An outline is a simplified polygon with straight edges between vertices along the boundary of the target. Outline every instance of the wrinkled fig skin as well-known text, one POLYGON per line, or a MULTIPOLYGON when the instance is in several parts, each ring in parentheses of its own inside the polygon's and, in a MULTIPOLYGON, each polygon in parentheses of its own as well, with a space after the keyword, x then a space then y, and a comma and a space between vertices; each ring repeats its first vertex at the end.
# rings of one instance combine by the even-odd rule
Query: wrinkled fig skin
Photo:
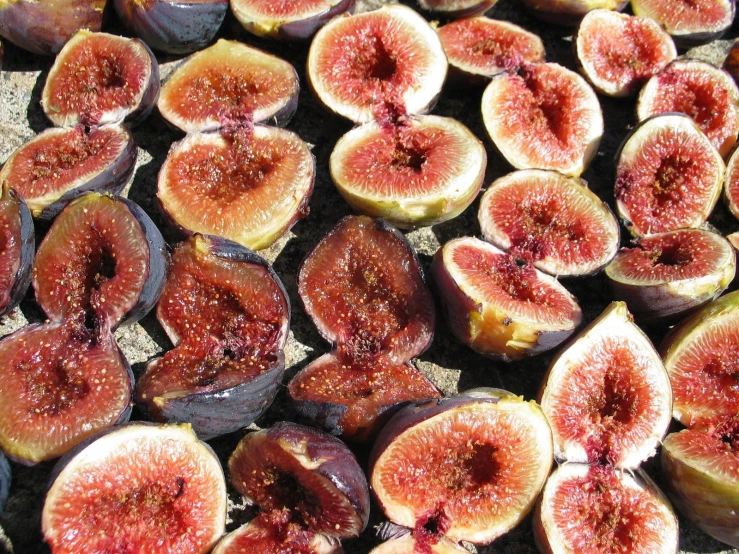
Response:
MULTIPOLYGON (((248 7, 249 0, 231 0, 232 10, 235 16, 248 32, 260 37, 266 37, 287 40, 308 40, 324 25, 333 18, 345 13, 353 14, 357 0, 340 0, 333 6, 323 12, 301 20, 298 13, 286 21, 266 17, 262 19, 254 17, 250 14, 243 11, 242 7, 245 3, 248 7)), ((295 2, 295 3, 299 10, 299 2, 295 2)))
POLYGON ((0 450, 0 513, 4 510, 7 499, 8 498, 11 481, 11 469, 7 460, 0 450))
MULTIPOLYGON (((497 4, 498 0, 479 0, 471 2, 470 1, 464 2, 467 7, 453 8, 446 6, 444 0, 418 0, 419 6, 430 13, 432 17, 442 17, 456 19, 469 18, 482 15, 497 4)), ((453 0, 449 3, 454 4, 453 0)))
POLYGON ((522 4, 536 17, 545 22, 568 26, 572 26, 576 25, 588 11, 598 8, 620 11, 624 9, 629 0, 521 0, 522 4))
POLYGON ((9 294, 9 302, 4 308, 0 308, 0 317, 10 313, 21 301, 25 295, 30 285, 32 278, 33 262, 35 251, 35 235, 32 217, 29 208, 20 196, 18 196, 12 189, 6 193, 10 202, 17 203, 20 220, 20 236, 18 237, 20 244, 20 264, 12 284, 9 294))

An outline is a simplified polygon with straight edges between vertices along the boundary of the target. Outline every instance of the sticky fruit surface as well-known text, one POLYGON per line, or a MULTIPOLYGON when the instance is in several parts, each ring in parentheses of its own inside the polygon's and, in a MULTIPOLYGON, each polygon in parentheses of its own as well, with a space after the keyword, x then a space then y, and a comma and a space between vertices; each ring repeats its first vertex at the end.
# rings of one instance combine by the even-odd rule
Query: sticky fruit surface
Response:
POLYGON ((22 219, 21 204, 15 193, 9 192, 4 184, 0 196, 0 314, 5 314, 20 300, 19 296, 23 296, 29 284, 30 266, 33 253, 33 231, 31 222, 25 222, 27 227, 30 223, 30 228, 24 229, 24 223, 22 219))
POLYGON ((354 10, 355 0, 302 0, 297 2, 289 0, 232 0, 231 5, 233 13, 246 30, 258 36, 263 37, 294 39, 308 39, 324 24, 334 17, 354 10))
POLYGON ((735 14, 735 6, 731 0, 632 0, 632 8, 635 14, 653 19, 678 40, 688 43, 701 42, 720 37, 731 25, 735 14))

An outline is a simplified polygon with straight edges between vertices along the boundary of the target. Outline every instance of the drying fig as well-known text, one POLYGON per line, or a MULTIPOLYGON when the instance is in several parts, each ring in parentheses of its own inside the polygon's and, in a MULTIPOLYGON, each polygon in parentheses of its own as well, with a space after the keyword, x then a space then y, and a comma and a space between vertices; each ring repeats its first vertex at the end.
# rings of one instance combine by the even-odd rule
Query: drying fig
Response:
POLYGON ((59 53, 49 73, 42 94, 41 103, 44 113, 55 126, 73 126, 79 124, 94 126, 123 122, 136 123, 144 119, 154 107, 159 93, 159 73, 157 61, 149 49, 141 40, 81 30, 70 39, 59 53))
POLYGON ((713 209, 721 193, 725 170, 725 165, 720 154, 690 117, 682 114, 664 114, 649 118, 637 126, 624 142, 617 156, 615 188, 616 209, 619 216, 624 219, 627 228, 635 236, 642 236, 702 225, 713 209))
POLYGON ((268 247, 297 221, 308 214, 308 204, 315 178, 315 160, 306 143, 295 133, 274 127, 257 125, 224 128, 222 131, 190 134, 171 148, 158 176, 157 197, 165 213, 185 232, 219 235, 254 250, 268 247))
POLYGON ((394 538, 383 543, 372 550, 369 554, 415 554, 419 552, 428 552, 428 554, 464 554, 469 552, 453 542, 442 538, 436 544, 420 546, 421 543, 414 538, 411 532, 407 532, 400 537, 394 538))
POLYGON ((437 34, 419 14, 402 5, 385 5, 378 10, 345 17, 337 17, 319 31, 312 41, 307 60, 307 75, 312 88, 322 103, 331 110, 357 123, 365 123, 374 119, 385 120, 398 113, 418 114, 427 112, 433 107, 444 83, 448 66, 447 59, 437 34))
POLYGON ((330 156, 330 171, 333 181, 342 197, 359 213, 382 218, 402 228, 437 224, 456 217, 474 201, 482 185, 487 163, 485 148, 477 137, 465 126, 451 118, 427 115, 408 117, 394 125, 372 122, 354 128, 339 140, 330 156))
POLYGON ((239 42, 221 39, 216 44, 190 56, 171 74, 163 85, 157 105, 162 116, 174 126, 188 133, 218 129, 228 123, 252 121, 260 122, 269 121, 280 126, 286 125, 297 109, 299 86, 297 73, 291 64, 277 57, 239 42))
POLYGON ((174 54, 183 54, 202 49, 211 41, 219 29, 228 9, 228 0, 112 0, 116 13, 126 26, 130 29, 150 47, 158 51, 174 54))
POLYGON ((11 481, 11 469, 7 460, 0 450, 0 513, 4 510, 9 493, 11 481))
POLYGON ((671 415, 671 391, 669 379, 660 357, 645 334, 634 324, 624 302, 614 302, 552 360, 541 393, 541 406, 550 423, 554 439, 555 458, 559 461, 608 464, 620 468, 633 469, 654 454, 670 423, 671 415))
POLYGON ((628 4, 628 0, 521 0, 522 4, 536 17, 546 22, 550 22, 563 25, 576 25, 589 11, 597 9, 602 9, 614 11, 620 11, 628 4))
POLYGON ((149 554, 207 554, 225 530, 227 503, 226 484, 221 465, 212 449, 198 438, 187 425, 171 425, 163 426, 141 423, 131 423, 98 435, 68 454, 55 467, 41 516, 43 535, 53 554, 70 554, 84 552, 145 552, 149 554))
POLYGON ((596 552, 600 554, 678 554, 678 521, 672 508, 663 494, 645 473, 638 471, 634 473, 621 471, 607 466, 578 464, 566 464, 559 467, 548 480, 536 509, 534 520, 534 536, 540 552, 547 554, 577 554, 585 552, 596 552))
POLYGON ((23 200, 13 189, 9 189, 3 184, 0 194, 0 316, 4 316, 15 308, 24 297, 31 281, 35 244, 34 229, 29 209, 23 200))
POLYGON ((736 271, 736 256, 732 245, 718 233, 699 229, 683 229, 676 231, 655 234, 634 241, 631 247, 622 248, 605 270, 614 299, 625 301, 637 320, 641 322, 669 321, 705 304, 723 292, 733 279, 736 271))
POLYGON ((632 16, 602 9, 597 9, 588 13, 579 25, 574 43, 576 57, 582 72, 595 89, 606 95, 617 97, 636 95, 646 81, 660 71, 678 56, 673 39, 652 19, 632 16))
POLYGON ((394 523, 410 528, 418 546, 417 552, 433 552, 431 547, 442 539, 487 544, 517 525, 531 509, 550 471, 552 463, 551 430, 539 406, 504 391, 493 391, 459 395, 407 406, 394 415, 381 432, 370 455, 370 484, 385 515, 394 523))
POLYGON ((632 11, 637 15, 651 18, 670 33, 678 44, 684 48, 719 38, 731 27, 735 14, 735 0, 631 0, 632 11))
POLYGON ((157 308, 157 317, 175 346, 173 350, 150 362, 137 384, 135 397, 154 420, 190 422, 200 438, 209 438, 237 430, 252 423, 272 403, 285 369, 283 351, 287 338, 290 316, 289 300, 280 280, 265 260, 235 243, 222 238, 196 234, 175 248, 167 282, 157 308))
POLYGON ((481 15, 497 4, 498 0, 418 0, 419 6, 424 10, 432 12, 437 16, 441 16, 451 18, 470 18, 481 15))
POLYGON ((493 245, 471 237, 452 239, 439 250, 434 257, 431 270, 440 295, 449 327, 453 335, 479 353, 506 361, 517 360, 544 352, 557 346, 575 331, 581 322, 582 313, 576 299, 554 278, 539 271, 529 262, 502 251, 493 245))
POLYGON ((739 219, 739 148, 732 153, 727 164, 723 192, 723 196, 725 203, 735 218, 739 219))
POLYGON ((557 172, 540 170, 520 170, 495 180, 481 199, 478 217, 484 238, 499 248, 531 261, 536 268, 555 276, 590 275, 600 270, 617 253, 619 241, 618 223, 610 208, 593 193, 581 179, 565 176, 557 172))
POLYGON ((485 90, 482 100, 482 113, 484 125, 494 145, 511 165, 518 169, 531 168, 552 169, 568 175, 577 176, 583 172, 596 153, 603 133, 603 117, 597 96, 581 76, 557 64, 551 63, 523 64, 516 72, 506 72, 495 75, 485 90))
POLYGON ((103 191, 117 194, 122 191, 133 173, 137 156, 137 149, 129 132, 120 124, 86 129, 81 124, 71 128, 52 128, 42 132, 14 152, 0 170, 0 183, 12 184, 17 193, 24 199, 34 217, 47 220, 54 218, 70 200, 88 191, 103 191))

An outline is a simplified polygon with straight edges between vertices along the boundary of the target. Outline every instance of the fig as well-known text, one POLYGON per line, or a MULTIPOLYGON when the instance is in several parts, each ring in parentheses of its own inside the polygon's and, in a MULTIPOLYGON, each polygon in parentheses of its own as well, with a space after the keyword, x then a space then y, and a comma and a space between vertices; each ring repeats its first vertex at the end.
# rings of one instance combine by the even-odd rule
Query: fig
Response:
POLYGON ((559 467, 552 475, 545 486, 534 516, 534 536, 540 552, 548 554, 572 554, 584 552, 596 552, 604 554, 632 553, 637 554, 676 554, 678 550, 678 521, 672 508, 660 489, 641 470, 635 473, 625 472, 606 466, 578 464, 566 464, 559 467))
POLYGON ((200 438, 209 438, 237 430, 252 423, 273 401, 285 369, 283 349, 287 340, 290 312, 288 297, 278 277, 265 260, 237 244, 222 238, 196 234, 175 249, 166 285, 157 308, 157 317, 175 346, 162 357, 151 361, 137 383, 135 398, 155 420, 190 422, 200 438))
POLYGON ((735 15, 735 0, 631 0, 631 5, 634 15, 648 17, 654 20, 671 34, 680 47, 688 47, 720 38, 731 26, 735 15))
POLYGON ((567 175, 578 176, 584 171, 596 153, 603 133, 603 117, 597 97, 591 88, 582 77, 558 64, 551 63, 523 64, 516 72, 506 72, 495 75, 485 90, 482 100, 482 114, 485 128, 496 148, 513 167, 518 169, 533 168, 557 170, 567 175))
POLYGON ((469 551, 458 546, 453 542, 446 539, 441 539, 436 544, 420 547, 419 542, 414 539, 411 533, 406 533, 405 535, 395 538, 383 543, 372 550, 369 554, 415 554, 419 552, 427 552, 430 554, 463 554, 469 551))
POLYGON ((639 322, 669 321, 709 302, 722 293, 734 278, 736 269, 736 258, 734 249, 728 241, 716 233, 699 229, 685 229, 676 231, 656 234, 633 241, 631 247, 622 248, 605 270, 614 299, 626 302, 634 316, 639 322))
POLYGON ((297 109, 299 86, 297 73, 291 64, 277 57, 239 42, 220 39, 216 44, 192 55, 176 68, 163 85, 157 105, 162 116, 173 125, 186 133, 219 129, 229 122, 270 121, 280 126, 285 126, 297 109))
POLYGON ((68 454, 55 467, 41 514, 43 535, 53 554, 89 552, 144 552, 149 553, 207 554, 225 530, 227 503, 226 484, 221 465, 212 449, 205 443, 201 442, 187 425, 160 426, 142 423, 132 423, 100 434, 68 454))
POLYGON ((682 114, 664 114, 649 118, 638 125, 625 140, 617 156, 615 188, 616 210, 630 232, 636 237, 686 228, 696 228, 703 224, 713 209, 720 195, 726 166, 720 154, 690 117, 682 114))
POLYGON ((484 238, 499 248, 531 261, 536 268, 555 276, 576 276, 593 274, 605 266, 618 250, 619 238, 618 222, 609 207, 594 194, 581 179, 565 176, 557 172, 540 170, 519 170, 496 180, 487 190, 481 199, 478 217, 484 238))
POLYGON ((121 192, 132 176, 137 158, 137 149, 129 132, 123 126, 115 125, 86 129, 81 125, 70 128, 53 128, 45 130, 15 151, 0 170, 0 183, 9 183, 25 201, 34 217, 47 220, 54 218, 70 200, 88 191, 109 192, 116 195, 121 192))
POLYGON ((602 9, 614 11, 620 11, 628 4, 628 0, 521 0, 521 3, 536 17, 546 22, 564 25, 577 25, 586 14, 592 10, 598 9, 602 9))
POLYGON ((632 16, 602 9, 596 9, 588 13, 579 25, 574 43, 576 58, 583 74, 596 90, 608 96, 620 97, 636 95, 646 81, 664 68, 678 56, 673 39, 652 19, 632 16))
POLYGON ((541 38, 514 24, 481 16, 465 18, 446 24, 438 29, 439 36, 449 61, 450 68, 470 80, 482 77, 490 77, 504 71, 513 71, 525 63, 544 62, 545 50, 541 38))
POLYGON ((157 197, 165 213, 186 233, 200 233, 221 236, 254 250, 268 247, 297 221, 308 214, 308 204, 315 178, 315 160, 306 143, 295 133, 278 128, 258 125, 224 129, 214 132, 190 134, 171 148, 158 176, 157 197))
POLYGON ((727 164, 723 192, 723 196, 725 203, 735 218, 739 219, 739 171, 737 171, 739 168, 739 148, 733 152, 727 164))
POLYGON ((370 455, 370 484, 385 515, 394 523, 410 528, 418 545, 416 552, 427 552, 444 537, 453 541, 463 540, 477 544, 487 544, 517 525, 530 511, 550 471, 552 463, 551 431, 538 404, 502 391, 489 394, 460 395, 407 406, 394 415, 381 432, 370 455))
POLYGON ((11 469, 7 460, 0 450, 0 513, 4 510, 9 493, 11 481, 11 469))
POLYGON ((608 464, 619 468, 632 469, 654 454, 670 423, 671 415, 671 392, 669 378, 660 357, 645 334, 634 323, 624 302, 614 302, 552 360, 541 391, 541 406, 550 423, 554 439, 554 456, 559 461, 608 464))
POLYGON ((319 28, 335 17, 348 12, 353 12, 356 0, 302 0, 298 2, 285 0, 230 0, 231 8, 235 16, 246 30, 258 36, 291 40, 303 40, 312 37, 319 28))
POLYGON ((48 119, 56 126, 68 127, 80 124, 87 126, 98 126, 125 121, 132 124, 142 121, 153 109, 159 93, 159 72, 157 62, 149 48, 140 40, 126 38, 105 33, 95 33, 81 29, 70 39, 59 53, 48 75, 42 92, 41 105, 48 119))
POLYGON ((506 253, 493 245, 471 237, 464 237, 447 242, 434 256, 431 271, 440 296, 449 327, 453 335, 478 353, 506 361, 518 360, 553 349, 571 335, 581 322, 582 313, 576 299, 556 279, 537 270, 530 262, 506 253))
POLYGON ((474 201, 482 185, 487 163, 485 148, 477 137, 465 126, 451 118, 427 115, 408 117, 394 125, 371 122, 354 128, 339 140, 330 156, 330 171, 333 181, 342 197, 359 213, 384 219, 394 225, 403 228, 437 224, 456 217, 474 201))
POLYGON ((154 50, 174 54, 183 54, 202 49, 213 39, 225 17, 228 7, 228 0, 149 0, 145 1, 135 0, 113 0, 115 11, 124 24, 154 50))
POLYGON ((436 15, 451 18, 470 18, 481 15, 497 4, 498 0, 418 0, 419 6, 424 10, 432 12, 436 15))
POLYGON ((433 107, 440 92, 446 76, 448 64, 438 35, 420 15, 403 5, 384 5, 380 9, 351 16, 337 17, 319 31, 312 41, 307 60, 307 74, 310 85, 321 102, 332 111, 357 123, 365 123, 375 119, 386 120, 396 114, 412 114, 425 113, 433 107))
POLYGON ((18 305, 25 295, 31 281, 35 244, 34 229, 29 209, 23 200, 13 189, 9 189, 4 184, 0 192, 0 317, 8 314, 18 305))

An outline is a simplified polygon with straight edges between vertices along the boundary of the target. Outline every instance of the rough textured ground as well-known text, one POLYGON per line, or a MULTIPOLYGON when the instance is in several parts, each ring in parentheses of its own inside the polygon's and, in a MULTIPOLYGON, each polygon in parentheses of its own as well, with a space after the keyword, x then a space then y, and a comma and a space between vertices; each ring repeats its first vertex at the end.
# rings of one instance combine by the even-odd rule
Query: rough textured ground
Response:
MULTIPOLYGON (((328 174, 328 158, 336 140, 350 128, 350 123, 326 113, 307 90, 304 68, 308 45, 280 44, 251 38, 229 15, 220 34, 224 37, 241 40, 286 58, 298 68, 303 87, 298 112, 289 127, 311 144, 318 163, 318 177, 310 206, 311 214, 264 254, 272 263, 286 286, 295 309, 287 353, 288 379, 308 362, 329 349, 299 306, 295 277, 299 261, 336 222, 351 211, 335 191, 328 174)), ((504 388, 529 398, 534 397, 551 358, 545 357, 512 365, 491 362, 455 342, 441 322, 432 347, 417 360, 418 365, 446 395, 480 385, 504 388)), ((34 57, 6 43, 4 68, 0 82, 0 161, 4 161, 20 144, 48 126, 39 104, 40 93, 52 60, 34 57)), ((5 512, 0 515, 0 523, 17 554, 47 553, 40 534, 40 512, 50 465, 27 469, 14 463, 11 495, 5 512)), ((157 172, 171 144, 180 138, 155 115, 132 132, 139 148, 139 164, 127 195, 145 208, 160 226, 168 239, 176 239, 166 227, 153 202, 157 172)), ((612 204, 613 160, 617 147, 634 123, 634 102, 601 99, 606 121, 606 133, 598 155, 584 177, 595 191, 612 204)), ((544 38, 548 59, 574 69, 569 30, 540 24, 524 13, 515 0, 502 0, 487 15, 516 22, 539 33, 544 38)), ((115 336, 138 374, 147 362, 170 346, 154 317, 150 315, 137 325, 119 330, 115 336)), ((457 236, 479 235, 475 204, 459 217, 448 223, 407 233, 426 268, 438 246, 457 236)), ((479 112, 481 89, 464 90, 447 86, 434 113, 458 118, 482 139, 485 135, 479 112)), ((583 305, 586 322, 596 317, 610 300, 601 276, 586 280, 565 282, 583 305)), ((516 529, 490 546, 477 549, 480 553, 535 554, 530 517, 516 529)), ((710 553, 737 552, 710 538, 681 520, 680 552, 710 553)), ((0 322, 0 334, 6 335, 28 322, 43 319, 30 294, 18 310, 0 322)), ((379 510, 374 506, 370 526, 361 538, 344 544, 348 554, 368 553, 377 542, 373 528, 384 520, 379 510)), ((282 390, 271 409, 257 423, 259 427, 293 417, 282 390)), ((720 64, 731 41, 724 39, 690 53, 720 64)), ((489 164, 485 184, 510 171, 508 165, 488 147, 489 164)), ((210 441, 224 463, 243 433, 238 433, 210 441)), ((724 232, 733 232, 739 226, 720 205, 711 221, 724 232)), ((247 511, 232 490, 229 530, 244 521, 247 511)), ((164 77, 179 60, 160 57, 164 77)), ((383 3, 377 0, 359 0, 359 10, 369 10, 383 3)), ((661 478, 655 461, 647 463, 647 470, 659 482, 661 478)), ((107 30, 121 32, 114 21, 107 30)), ((357 451, 360 461, 366 460, 366 452, 357 451)))

